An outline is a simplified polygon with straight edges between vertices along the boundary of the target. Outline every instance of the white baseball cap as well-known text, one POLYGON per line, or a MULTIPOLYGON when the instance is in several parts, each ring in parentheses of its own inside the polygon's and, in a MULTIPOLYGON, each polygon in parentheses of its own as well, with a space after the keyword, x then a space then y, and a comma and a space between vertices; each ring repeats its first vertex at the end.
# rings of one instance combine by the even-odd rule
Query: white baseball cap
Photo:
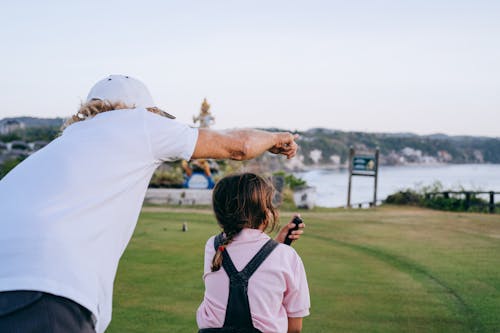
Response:
POLYGON ((137 79, 124 75, 111 75, 99 81, 92 87, 87 97, 87 102, 94 100, 106 100, 112 103, 121 102, 131 107, 140 108, 156 108, 165 116, 174 120, 175 117, 164 111, 157 108, 149 91, 145 85, 137 79))

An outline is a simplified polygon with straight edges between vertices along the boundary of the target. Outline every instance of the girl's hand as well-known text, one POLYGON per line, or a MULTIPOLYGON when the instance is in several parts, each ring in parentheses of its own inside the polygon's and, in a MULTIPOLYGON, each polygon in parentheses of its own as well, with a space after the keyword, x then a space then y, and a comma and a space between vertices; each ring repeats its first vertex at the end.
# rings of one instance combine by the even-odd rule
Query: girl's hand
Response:
MULTIPOLYGON (((286 225, 280 230, 275 239, 277 242, 282 243, 284 242, 289 230, 295 228, 295 224, 292 222, 295 217, 296 216, 300 217, 300 215, 296 213, 292 217, 287 225, 286 225)), ((291 239, 295 241, 299 239, 304 232, 303 230, 306 224, 302 223, 301 223, 298 230, 294 230, 289 237, 291 239)))

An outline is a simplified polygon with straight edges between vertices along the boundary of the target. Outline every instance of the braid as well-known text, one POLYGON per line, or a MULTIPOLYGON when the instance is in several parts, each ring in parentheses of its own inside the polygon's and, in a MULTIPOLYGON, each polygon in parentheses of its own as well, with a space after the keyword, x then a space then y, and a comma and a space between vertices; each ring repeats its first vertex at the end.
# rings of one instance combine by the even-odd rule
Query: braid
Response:
POLYGON ((216 251, 212 261, 211 271, 214 272, 219 270, 222 264, 222 262, 223 258, 222 253, 226 248, 233 240, 235 236, 240 232, 241 230, 231 230, 227 232, 225 232, 226 236, 221 244, 216 251))

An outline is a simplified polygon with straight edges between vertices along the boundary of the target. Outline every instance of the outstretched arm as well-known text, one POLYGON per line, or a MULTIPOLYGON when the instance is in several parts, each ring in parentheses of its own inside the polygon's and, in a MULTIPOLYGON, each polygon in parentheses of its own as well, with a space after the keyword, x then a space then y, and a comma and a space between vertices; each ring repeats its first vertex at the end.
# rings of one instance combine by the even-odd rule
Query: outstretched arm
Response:
POLYGON ((294 140, 298 137, 287 132, 272 132, 250 129, 240 129, 234 130, 218 131, 207 129, 199 129, 199 134, 196 146, 192 157, 193 159, 204 158, 223 159, 246 160, 254 158, 267 151, 276 154, 280 154, 290 158, 294 157, 298 147, 294 140))

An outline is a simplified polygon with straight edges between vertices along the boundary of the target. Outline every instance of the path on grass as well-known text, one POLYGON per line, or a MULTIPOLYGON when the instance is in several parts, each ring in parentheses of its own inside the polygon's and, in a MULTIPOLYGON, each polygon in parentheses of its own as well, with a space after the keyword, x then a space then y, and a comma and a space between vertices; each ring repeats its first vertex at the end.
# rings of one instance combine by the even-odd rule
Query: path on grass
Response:
POLYGON ((479 317, 470 306, 468 306, 460 294, 444 281, 436 276, 423 266, 416 263, 409 259, 383 250, 357 244, 345 242, 337 239, 333 239, 318 235, 310 235, 310 237, 323 241, 348 248, 371 257, 393 267, 395 269, 411 276, 429 291, 434 290, 429 284, 431 284, 441 289, 443 293, 437 293, 443 301, 446 301, 443 295, 449 295, 455 304, 461 315, 465 317, 468 328, 473 332, 483 332, 484 330, 479 317))
POLYGON ((464 318, 464 323, 470 332, 487 332, 488 328, 481 322, 484 318, 475 304, 468 304, 474 300, 470 294, 475 292, 463 288, 456 290, 457 283, 452 276, 444 274, 429 262, 421 262, 406 255, 412 255, 382 242, 372 240, 396 229, 400 229, 399 233, 402 238, 408 237, 409 241, 416 241, 407 235, 411 233, 417 234, 432 247, 436 247, 436 256, 443 250, 445 241, 439 239, 430 241, 424 237, 435 237, 440 234, 455 240, 455 234, 462 234, 462 238, 474 245, 488 244, 492 249, 496 249, 500 235, 500 222, 498 215, 492 216, 481 214, 462 214, 416 209, 382 209, 364 212, 354 211, 337 212, 337 214, 319 213, 309 213, 311 219, 332 220, 332 226, 338 226, 338 222, 343 220, 348 221, 352 228, 356 228, 358 223, 361 236, 364 227, 385 232, 370 234, 368 232, 358 238, 344 233, 326 232, 309 233, 307 237, 331 244, 335 246, 340 246, 369 257, 390 266, 394 269, 410 276, 436 297, 441 299, 445 303, 454 303, 453 309, 457 314, 457 318, 464 318))
POLYGON ((186 213, 205 214, 214 213, 210 207, 204 207, 206 206, 201 207, 175 206, 143 206, 141 211, 151 213, 186 213))

